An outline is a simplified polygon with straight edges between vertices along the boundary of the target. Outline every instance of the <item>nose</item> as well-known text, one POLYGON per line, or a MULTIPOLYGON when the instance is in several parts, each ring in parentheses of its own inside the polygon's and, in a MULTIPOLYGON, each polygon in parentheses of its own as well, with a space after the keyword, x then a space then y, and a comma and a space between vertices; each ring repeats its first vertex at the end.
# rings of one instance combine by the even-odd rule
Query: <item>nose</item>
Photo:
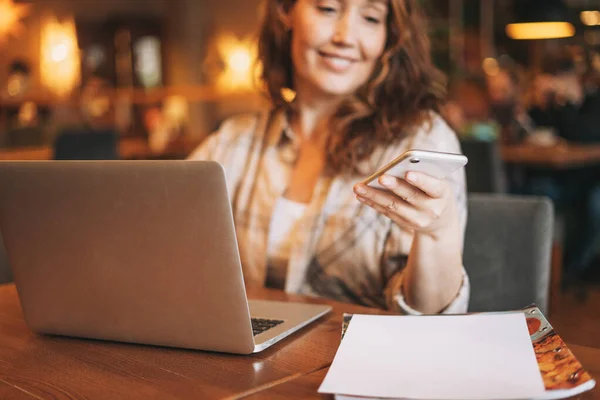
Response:
POLYGON ((335 45, 346 47, 351 47, 353 44, 352 32, 350 28, 351 23, 350 19, 350 13, 347 12, 342 14, 336 23, 334 35, 332 40, 335 45))

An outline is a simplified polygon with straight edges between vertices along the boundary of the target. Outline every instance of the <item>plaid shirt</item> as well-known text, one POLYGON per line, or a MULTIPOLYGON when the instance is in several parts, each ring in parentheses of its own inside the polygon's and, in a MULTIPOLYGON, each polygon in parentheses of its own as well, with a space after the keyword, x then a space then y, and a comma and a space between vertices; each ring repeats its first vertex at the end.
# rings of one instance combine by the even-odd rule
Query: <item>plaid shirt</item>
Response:
MULTIPOLYGON (((327 297, 340 301, 388 309, 407 314, 419 314, 405 303, 401 291, 403 272, 412 243, 412 235, 399 227, 389 219, 357 201, 353 192, 353 184, 367 176, 340 174, 333 177, 320 177, 316 185, 311 201, 298 224, 289 260, 285 290, 289 292, 327 297)), ((272 212, 277 199, 282 196, 288 184, 299 149, 299 142, 289 127, 284 112, 278 110, 233 117, 225 121, 217 132, 209 136, 190 156, 190 160, 214 160, 224 166, 231 199, 245 281, 249 284, 264 285, 267 267, 267 244, 272 212)), ((375 151, 371 158, 360 165, 361 170, 372 172, 410 148, 457 153, 462 151, 454 133, 439 116, 434 115, 432 123, 422 127, 395 144, 375 151)), ((463 236, 466 222, 466 195, 464 169, 453 174, 448 180, 454 191, 463 236)), ((463 284, 457 296, 443 313, 466 313, 469 296, 469 280, 463 268, 463 284)))

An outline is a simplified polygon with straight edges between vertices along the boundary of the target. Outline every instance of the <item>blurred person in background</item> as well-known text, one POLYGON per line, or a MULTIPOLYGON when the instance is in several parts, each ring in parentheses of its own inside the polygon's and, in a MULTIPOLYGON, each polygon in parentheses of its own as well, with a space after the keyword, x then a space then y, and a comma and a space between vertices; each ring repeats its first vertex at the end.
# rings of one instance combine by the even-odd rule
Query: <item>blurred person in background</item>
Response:
POLYGON ((600 142, 600 91, 584 87, 582 78, 576 70, 574 60, 568 55, 563 55, 556 59, 550 59, 544 63, 545 67, 541 74, 535 77, 532 87, 531 104, 529 115, 538 127, 550 127, 556 130, 559 136, 571 142, 584 143, 600 142))
MULTIPOLYGON (((486 81, 490 104, 490 114, 492 118, 499 126, 499 141, 505 145, 513 145, 518 144, 525 140, 534 127, 533 123, 529 117, 524 102, 524 94, 522 89, 524 85, 523 79, 517 67, 513 62, 501 57, 498 68, 486 74, 486 81)), ((504 169, 510 193, 519 194, 523 193, 526 180, 526 172, 522 166, 517 164, 506 164, 504 169)))
POLYGON ((589 94, 597 94, 600 90, 600 52, 596 51, 586 52, 584 59, 585 71, 583 72, 582 81, 584 87, 584 91, 589 94))
POLYGON ((444 181, 414 171, 401 178, 386 175, 379 180, 389 191, 381 191, 357 183, 411 147, 460 154, 460 147, 454 132, 438 114, 444 94, 444 77, 432 64, 426 26, 416 0, 268 0, 259 38, 259 60, 262 65, 262 82, 273 106, 264 112, 230 118, 189 157, 193 160, 215 160, 224 166, 232 201, 240 251, 246 284, 270 287, 412 314, 429 313, 461 313, 467 310, 470 283, 461 262, 466 215, 465 171, 461 170, 444 181))
POLYGON ((442 114, 448 122, 457 132, 461 138, 491 141, 498 139, 499 131, 499 126, 492 118, 492 113, 490 97, 484 76, 477 74, 470 74, 465 76, 456 78, 450 86, 449 96, 447 104, 444 106, 442 114))
MULTIPOLYGON (((548 196, 556 203, 559 209, 566 210, 567 220, 566 242, 564 266, 564 288, 573 285, 580 286, 590 270, 600 242, 600 170, 592 166, 563 172, 547 171, 532 171, 529 181, 530 193, 548 196)), ((584 144, 600 142, 600 93, 592 88, 583 86, 582 78, 577 72, 574 61, 569 55, 565 54, 557 58, 550 58, 544 64, 545 68, 534 80, 531 90, 529 115, 537 127, 545 127, 553 129, 559 137, 568 142, 584 144)))
POLYGON ((528 116, 522 93, 523 81, 516 67, 505 63, 500 65, 496 73, 486 75, 486 79, 490 102, 491 116, 500 126, 501 132, 501 141, 506 144, 515 144, 521 142, 533 128, 533 122, 528 116))

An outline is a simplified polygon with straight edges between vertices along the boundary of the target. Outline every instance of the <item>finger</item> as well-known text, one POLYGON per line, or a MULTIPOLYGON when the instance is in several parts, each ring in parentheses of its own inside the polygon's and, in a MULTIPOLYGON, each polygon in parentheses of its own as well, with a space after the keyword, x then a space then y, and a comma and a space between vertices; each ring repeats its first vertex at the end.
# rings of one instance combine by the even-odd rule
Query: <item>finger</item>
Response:
POLYGON ((407 231, 414 232, 416 228, 415 224, 407 219, 396 213, 391 212, 389 208, 378 205, 367 199, 357 196, 357 199, 366 205, 372 208, 377 212, 385 216, 391 220, 396 224, 407 231))
POLYGON ((421 211, 412 205, 404 201, 395 194, 388 191, 370 188, 369 193, 362 196, 359 195, 359 200, 372 207, 376 206, 386 210, 386 213, 391 214, 396 214, 405 219, 410 220, 417 220, 422 211, 421 211))
POLYGON ((414 186, 418 188, 429 196, 433 198, 441 198, 445 193, 446 184, 444 180, 441 180, 426 174, 418 172, 410 171, 406 175, 407 182, 414 186))
MULTIPOLYGON (((422 214, 423 212, 433 219, 437 219, 441 216, 444 209, 445 200, 440 198, 434 198, 420 189, 401 179, 387 176, 383 179, 380 179, 380 183, 385 182, 394 182, 385 184, 386 187, 405 202, 412 206, 422 214), (392 180, 388 181, 390 177, 392 180)), ((379 200, 375 200, 381 205, 386 206, 386 204, 379 200)), ((444 182, 441 183, 445 186, 444 182)))
POLYGON ((406 202, 420 208, 424 208, 426 200, 430 197, 417 187, 409 183, 402 179, 387 175, 385 175, 379 178, 379 183, 406 202))

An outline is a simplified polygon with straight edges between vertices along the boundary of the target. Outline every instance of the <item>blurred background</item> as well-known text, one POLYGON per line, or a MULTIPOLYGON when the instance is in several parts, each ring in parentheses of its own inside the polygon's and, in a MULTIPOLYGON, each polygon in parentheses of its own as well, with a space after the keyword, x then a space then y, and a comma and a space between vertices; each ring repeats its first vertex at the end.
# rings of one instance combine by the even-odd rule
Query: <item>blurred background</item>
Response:
MULTIPOLYGON (((176 139, 199 140, 216 127, 222 119, 232 114, 260 107, 261 98, 252 91, 252 61, 255 50, 254 34, 258 24, 259 0, 198 1, 194 0, 0 0, 0 146, 11 148, 53 143, 58 131, 79 122, 116 129, 120 137, 151 137, 156 150, 176 139)), ((549 0, 527 1, 499 0, 421 0, 430 18, 430 30, 435 62, 449 77, 453 87, 452 97, 463 109, 462 115, 450 112, 448 118, 462 131, 472 128, 480 134, 496 135, 487 127, 466 127, 477 119, 487 119, 491 101, 479 102, 478 77, 495 76, 492 90, 497 102, 512 96, 528 96, 537 74, 544 72, 546 57, 567 53, 573 58, 577 71, 589 86, 595 84, 600 70, 600 6, 597 0, 549 0), (556 25, 518 26, 515 22, 552 22, 556 25)))
MULTIPOLYGON (((254 34, 258 24, 259 0, 224 0, 216 2, 189 0, 0 0, 0 145, 11 148, 53 143, 58 132, 80 122, 118 131, 119 137, 150 138, 158 151, 172 141, 184 139, 197 142, 229 115, 261 106, 262 99, 252 91, 252 62, 255 49, 254 34)), ((470 129, 481 135, 497 135, 487 126, 466 126, 487 118, 494 101, 502 101, 509 97, 528 96, 537 74, 545 72, 547 57, 568 53, 575 63, 575 67, 587 85, 595 85, 600 69, 600 9, 598 0, 526 0, 420 0, 430 17, 430 30, 435 62, 451 78, 453 101, 464 110, 460 113, 450 110, 447 117, 461 133, 470 129), (486 76, 496 76, 492 84, 493 98, 480 103, 477 87, 486 76), (523 22, 555 22, 551 25, 514 25, 523 22)))
MULTIPOLYGON (((0 0, 0 159, 182 159, 226 118, 237 113, 260 109, 266 103, 253 87, 253 60, 256 50, 255 34, 259 23, 260 0, 0 0)), ((429 29, 435 64, 448 75, 448 102, 441 113, 455 130, 470 161, 467 167, 468 192, 550 197, 554 202, 557 219, 553 240, 551 294, 556 315, 554 321, 589 343, 597 343, 596 327, 600 327, 599 253, 600 217, 600 0, 420 0, 430 19, 429 29), (573 296, 562 298, 562 294, 572 289, 573 296)))

